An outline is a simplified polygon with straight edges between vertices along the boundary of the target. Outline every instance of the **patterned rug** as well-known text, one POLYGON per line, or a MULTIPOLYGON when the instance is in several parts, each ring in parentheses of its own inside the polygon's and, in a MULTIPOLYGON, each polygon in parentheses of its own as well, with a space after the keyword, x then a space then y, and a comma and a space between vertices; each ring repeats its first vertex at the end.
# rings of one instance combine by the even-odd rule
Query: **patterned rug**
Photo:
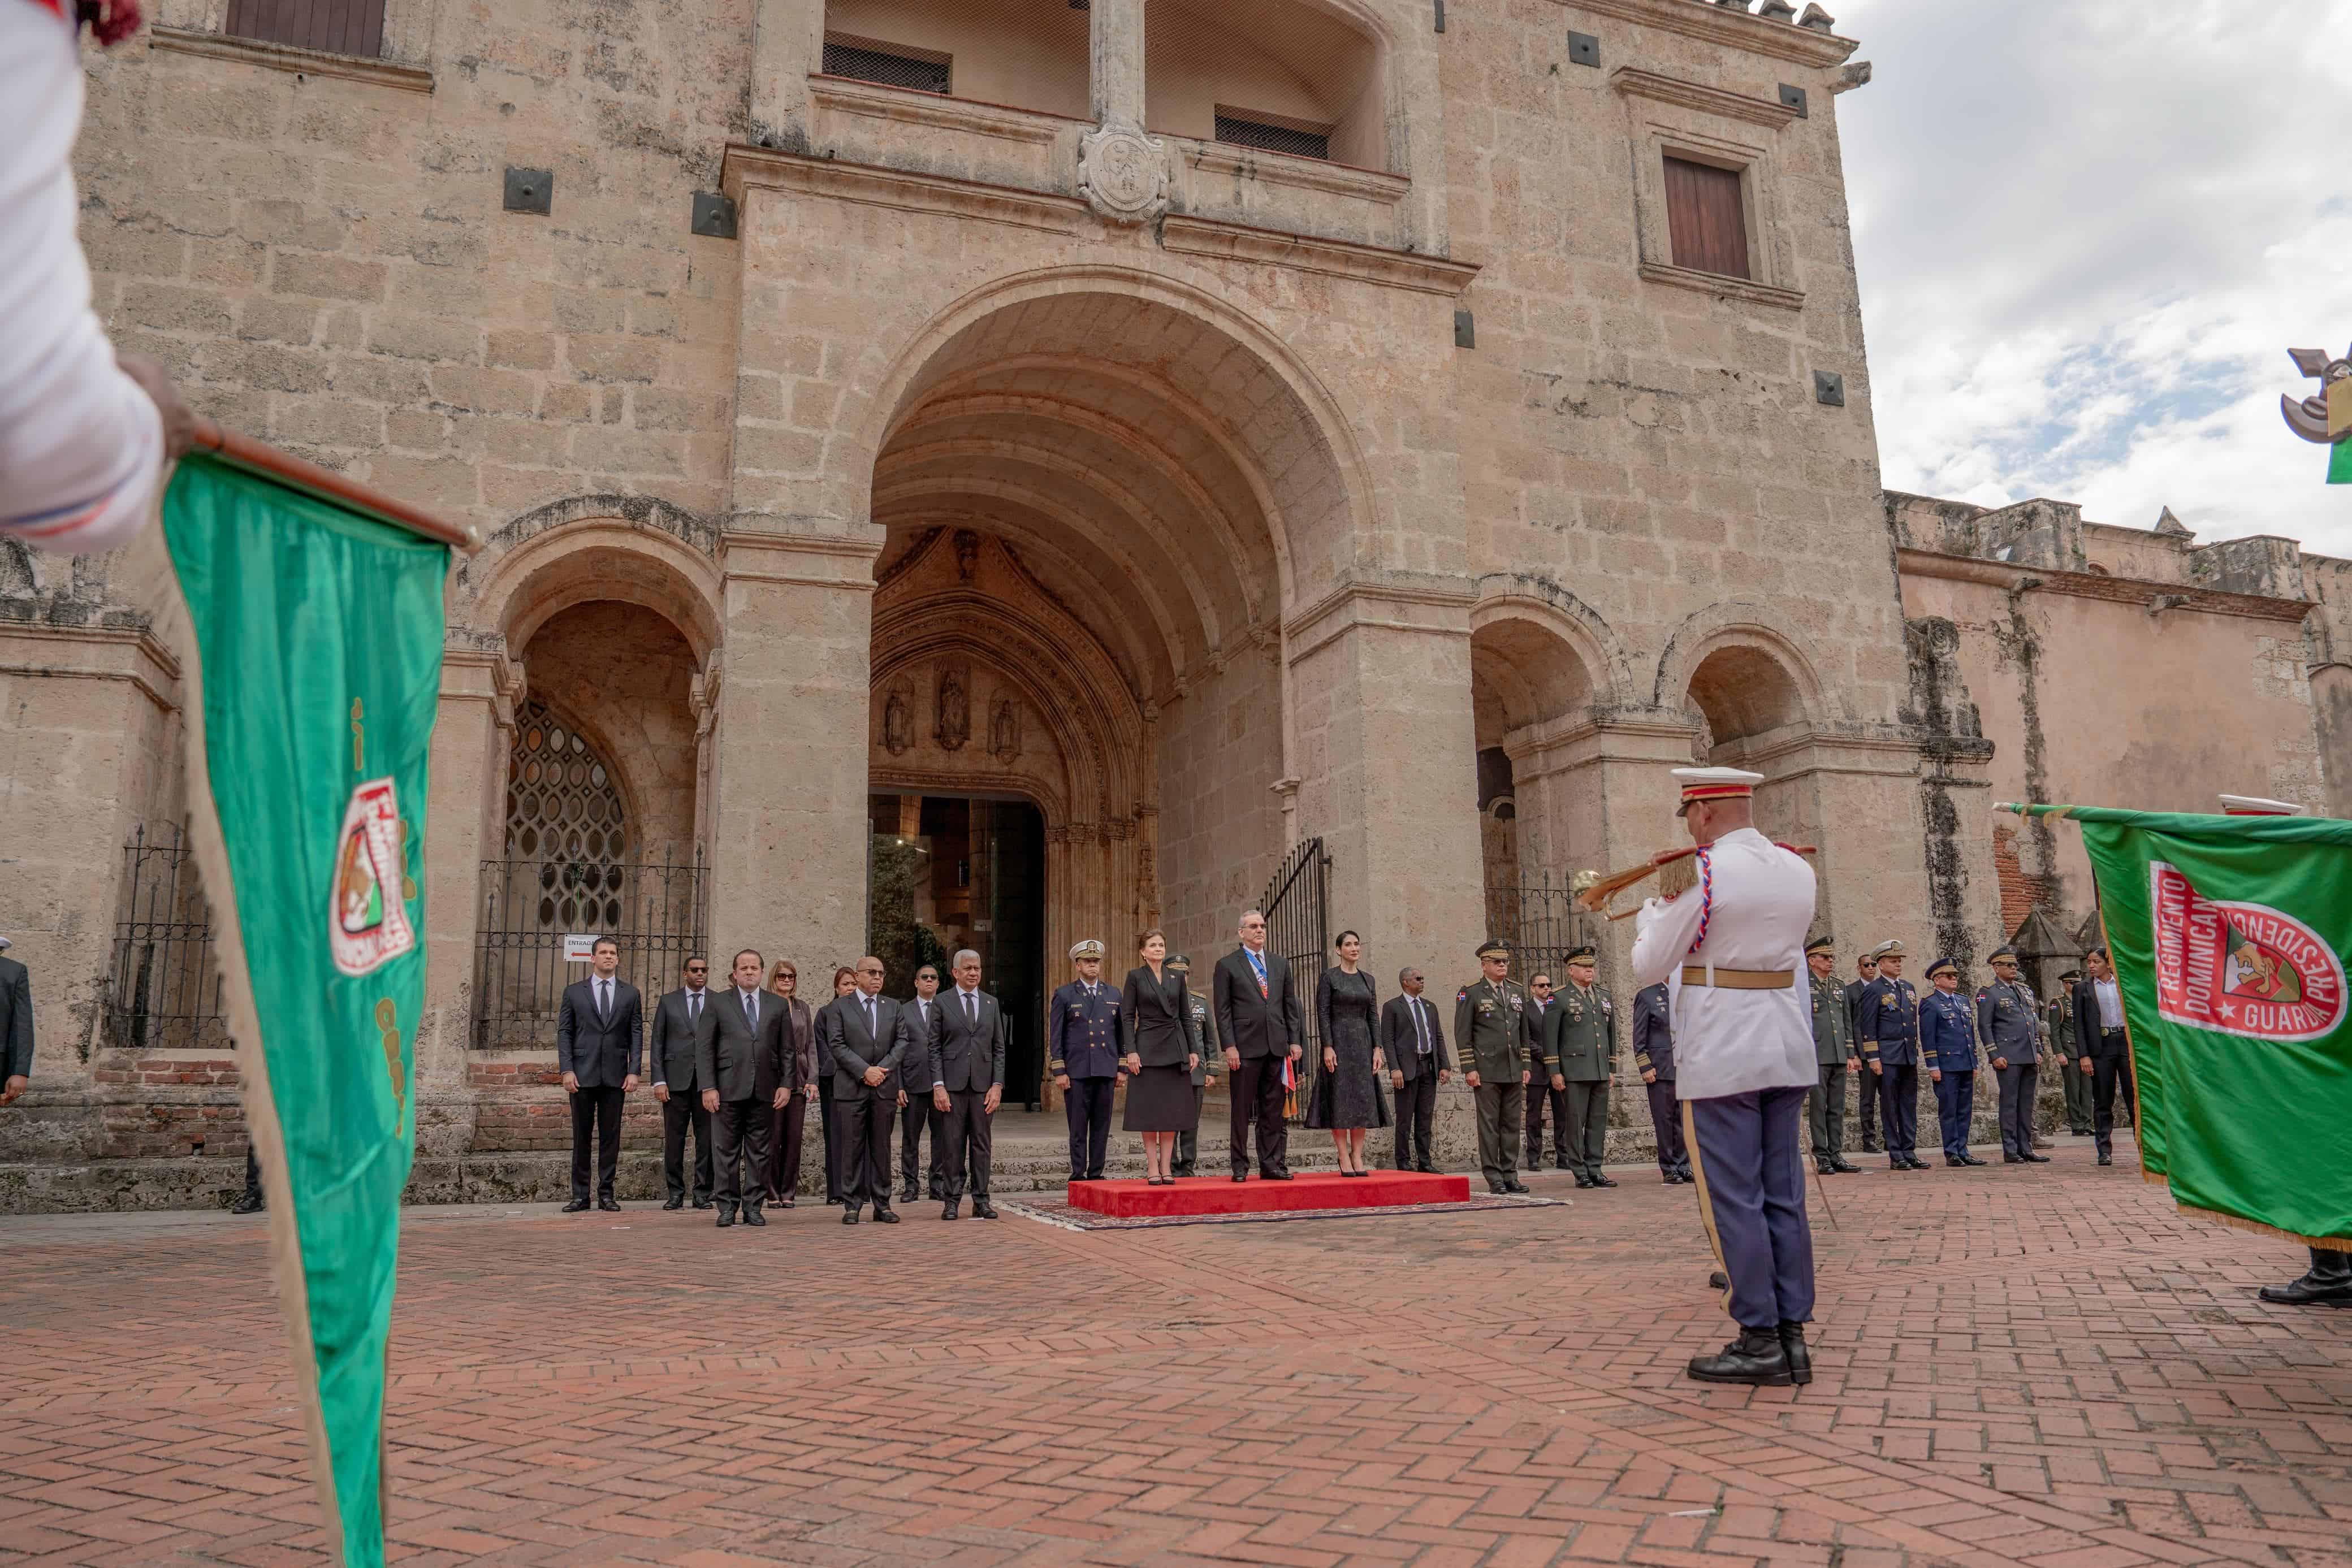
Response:
POLYGON ((1475 1195, 1468 1201, 1396 1206, 1118 1218, 1079 1208, 1040 1195, 1020 1202, 999 1198, 995 1206, 1003 1213, 1075 1231, 1121 1230, 1207 1224, 1274 1223, 1305 1220, 1366 1219, 1490 1210, 1571 1206, 1570 1200, 1527 1196, 1475 1195))

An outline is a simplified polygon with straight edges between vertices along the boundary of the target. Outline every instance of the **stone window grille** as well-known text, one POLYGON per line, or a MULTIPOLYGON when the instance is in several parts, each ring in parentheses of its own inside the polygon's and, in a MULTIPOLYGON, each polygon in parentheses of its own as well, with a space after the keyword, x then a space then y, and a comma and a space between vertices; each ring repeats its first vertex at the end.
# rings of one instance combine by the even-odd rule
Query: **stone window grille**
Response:
POLYGON ((616 928, 621 923, 627 835, 625 804, 612 768, 575 728, 535 698, 520 707, 509 776, 505 849, 509 862, 538 862, 535 920, 542 929, 573 931, 616 928))

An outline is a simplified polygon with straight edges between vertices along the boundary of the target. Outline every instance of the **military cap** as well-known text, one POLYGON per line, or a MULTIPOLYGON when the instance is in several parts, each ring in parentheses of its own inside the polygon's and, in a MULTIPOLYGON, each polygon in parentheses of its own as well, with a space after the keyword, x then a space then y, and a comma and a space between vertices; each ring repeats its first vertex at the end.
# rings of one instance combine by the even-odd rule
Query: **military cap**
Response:
POLYGON ((2061 982, 2069 982, 2078 980, 2084 977, 2084 971, 2079 967, 2074 967, 2064 971, 2058 977, 2061 982))
POLYGON ((1168 956, 1163 962, 1163 967, 1170 971, 1181 974, 1189 973, 1190 965, 1188 957, 1182 954, 1179 953, 1168 956))
POLYGON ((1827 932, 1807 942, 1804 951, 1808 954, 1818 952, 1833 952, 1836 945, 1833 936, 1827 932))
POLYGON ((1084 959, 1099 959, 1104 956, 1105 948, 1099 940, 1089 938, 1075 943, 1067 952, 1073 961, 1084 959))
POLYGON ((5 951, 13 946, 12 942, 5 936, 0 936, 0 951, 5 951))
POLYGON ((1671 769, 1673 776, 1680 782, 1681 799, 1676 814, 1682 816, 1692 803, 1705 800, 1752 798, 1755 785, 1765 781, 1762 774, 1737 768, 1711 767, 1671 769))
POLYGON ((2306 809, 2300 805, 2268 799, 2223 794, 2220 798, 2223 807, 2223 814, 2233 816, 2301 816, 2306 814, 2306 809))
POLYGON ((2019 961, 2017 953, 2012 946, 2004 945, 1995 948, 1989 956, 1989 962, 1999 962, 2004 959, 2013 962, 2019 961))
POLYGON ((1939 956, 1928 965, 1925 977, 1931 980, 1940 972, 1950 971, 1957 977, 1958 972, 1956 964, 1948 957, 1939 956))
POLYGON ((1512 954, 1512 949, 1508 943, 1497 938, 1489 938, 1476 948, 1475 956, 1482 960, 1489 958, 1508 959, 1512 954))
POLYGON ((1876 957, 1893 956, 1901 957, 1906 956, 1905 948, 1899 940, 1890 940, 1881 944, 1872 950, 1872 956, 1876 957))
POLYGON ((1594 946, 1588 944, 1574 946, 1569 949, 1563 958, 1563 964, 1592 963, 1595 959, 1597 950, 1594 946))

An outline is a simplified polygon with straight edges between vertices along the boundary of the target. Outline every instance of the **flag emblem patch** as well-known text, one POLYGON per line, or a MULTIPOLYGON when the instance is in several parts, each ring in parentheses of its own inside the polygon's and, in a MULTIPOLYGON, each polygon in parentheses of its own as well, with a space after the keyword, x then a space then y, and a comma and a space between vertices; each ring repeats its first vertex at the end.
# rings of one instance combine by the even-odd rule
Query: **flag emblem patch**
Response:
POLYGON ((403 895, 405 874, 403 831, 394 780, 388 777, 358 785, 348 802, 339 841, 328 922, 333 962, 342 975, 361 977, 415 949, 416 937, 403 895))
POLYGON ((2172 1022, 2240 1037, 2292 1042, 2318 1039, 2334 1031, 2344 1019, 2347 982, 2340 957, 2308 925, 2271 906, 2243 902, 2215 902, 2203 897, 2177 866, 2152 861, 2150 870, 2158 1015, 2172 1022))

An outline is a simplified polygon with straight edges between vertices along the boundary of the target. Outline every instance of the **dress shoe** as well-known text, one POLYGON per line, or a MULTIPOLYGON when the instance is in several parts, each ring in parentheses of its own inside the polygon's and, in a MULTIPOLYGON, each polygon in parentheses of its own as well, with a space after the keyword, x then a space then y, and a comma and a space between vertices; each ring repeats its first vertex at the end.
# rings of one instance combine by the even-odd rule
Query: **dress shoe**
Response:
POLYGON ((1913 1168, 1910 1163, 1896 1155, 1889 1155, 1888 1170, 1895 1172, 1902 1172, 1913 1168))
POLYGON ((672 1195, 661 1205, 664 1211, 676 1211, 683 1209, 687 1200, 682 1195, 672 1195))
POLYGON ((1578 1173, 1575 1177, 1574 1185, 1577 1189, 1589 1189, 1598 1185, 1581 1173, 1578 1173))
POLYGON ((1529 1190, 1524 1184, 1513 1180, 1506 1183, 1506 1191, 1512 1195, 1528 1195, 1529 1190))
POLYGON ((1099 1169, 1091 1172, 1085 1179, 1092 1181, 1099 1181, 1105 1179, 1105 1172, 1099 1169))
POLYGON ((1286 1169, 1276 1171, 1262 1173, 1262 1179, 1271 1180, 1288 1181, 1296 1179, 1294 1173, 1286 1169))
POLYGON ((1788 1386, 1793 1382, 1790 1362, 1779 1333, 1771 1329, 1743 1328, 1739 1336, 1717 1355, 1695 1357, 1688 1364, 1687 1375, 1695 1381, 1767 1386, 1788 1386))
POLYGON ((986 1196, 977 1196, 973 1198, 972 1208, 973 1216, 978 1218, 989 1220, 997 1220, 1000 1217, 986 1196))
POLYGON ((2112 1155, 2103 1153, 2097 1155, 2096 1164, 2101 1166, 2108 1166, 2113 1165, 2112 1155))
POLYGON ((2342 1308, 2352 1308, 2352 1254, 2312 1249, 2310 1270, 2304 1275, 2283 1285, 2263 1287, 2258 1293, 2261 1300, 2277 1304, 2304 1305, 2322 1304, 2342 1308))
POLYGON ((692 1201, 691 1207, 697 1210, 705 1210, 713 1207, 712 1199, 706 1198, 697 1198, 692 1201))
POLYGON ((589 1200, 583 1198, 573 1198, 564 1205, 562 1212, 568 1214, 587 1211, 591 1207, 589 1200))
POLYGON ((886 1207, 877 1206, 874 1218, 877 1223, 889 1224, 900 1223, 899 1216, 893 1210, 886 1207))
POLYGON ((1710 1289, 1720 1291, 1729 1289, 1727 1276, 1720 1270, 1711 1271, 1708 1277, 1708 1285, 1710 1289))
POLYGON ((951 1198, 943 1201, 941 1218, 946 1221, 953 1221, 960 1218, 960 1200, 951 1198))
POLYGON ((844 1225, 856 1225, 860 1218, 859 1206, 844 1203, 844 1225))
POLYGON ((1945 1164, 1948 1168, 1960 1168, 1968 1163, 1965 1159, 1947 1154, 1945 1157, 1945 1164))
POLYGON ((730 1228, 735 1225, 737 1221, 736 1212, 732 1207, 721 1206, 716 1219, 716 1228, 730 1228))
POLYGON ((2028 1163, 2051 1163, 2049 1156, 2032 1153, 2029 1153, 2022 1157, 2028 1163))
POLYGON ((1860 1174, 1861 1168, 1846 1161, 1842 1157, 1833 1157, 1832 1161, 1832 1170, 1833 1174, 1860 1174))
MULTIPOLYGON (((1679 1185, 1681 1180, 1678 1173, 1667 1172, 1663 1174, 1662 1180, 1662 1185, 1679 1185)), ((1821 1166, 1822 1174, 1828 1175, 1828 1167, 1824 1165, 1821 1166)))
POLYGON ((1816 1160, 1817 1174, 1825 1176, 1834 1173, 1834 1168, 1831 1161, 1825 1158, 1816 1160))
POLYGON ((1234 1183, 1240 1184, 1247 1181, 1247 1173, 1233 1173, 1232 1179, 1234 1183))
POLYGON ((1412 1168, 1417 1174, 1429 1174, 1433 1175, 1441 1174, 1433 1164, 1425 1161, 1415 1164, 1412 1168))
POLYGON ((1591 1185, 1596 1187, 1602 1188, 1616 1187, 1619 1184, 1612 1178, 1608 1177, 1604 1175, 1598 1175, 1591 1177, 1591 1185))
POLYGON ((621 1211, 622 1206, 614 1198, 610 1197, 605 1197, 599 1199, 597 1206, 601 1211, 616 1213, 621 1211))
POLYGON ((249 1215, 264 1211, 267 1203, 262 1194, 257 1192, 246 1192, 231 1206, 229 1212, 235 1215, 249 1215))
POLYGON ((1503 1182, 1488 1181, 1490 1195, 1496 1196, 1507 1196, 1510 1190, 1510 1185, 1503 1182))
POLYGON ((2003 1163, 2011 1165, 2029 1163, 2024 1155, 2005 1153, 2003 1156, 2003 1163))
POLYGON ((763 1228, 767 1222, 760 1206, 752 1204, 745 1204, 740 1216, 743 1224, 763 1228))
POLYGON ((917 1189, 911 1186, 902 1189, 899 1195, 899 1201, 904 1204, 912 1205, 919 1200, 919 1194, 917 1189))
POLYGON ((1778 1326, 1778 1334, 1793 1384, 1801 1385, 1810 1384, 1813 1379, 1809 1348, 1805 1342, 1802 1323, 1783 1321, 1778 1326))
POLYGON ((1866 1153, 1885 1153, 1883 1142, 1875 1139, 1864 1139, 1861 1145, 1861 1151, 1866 1153))
POLYGON ((1969 1154, 1964 1154, 1961 1157, 1962 1164, 1970 1166, 1980 1166, 1990 1164, 1987 1160, 1969 1154))

